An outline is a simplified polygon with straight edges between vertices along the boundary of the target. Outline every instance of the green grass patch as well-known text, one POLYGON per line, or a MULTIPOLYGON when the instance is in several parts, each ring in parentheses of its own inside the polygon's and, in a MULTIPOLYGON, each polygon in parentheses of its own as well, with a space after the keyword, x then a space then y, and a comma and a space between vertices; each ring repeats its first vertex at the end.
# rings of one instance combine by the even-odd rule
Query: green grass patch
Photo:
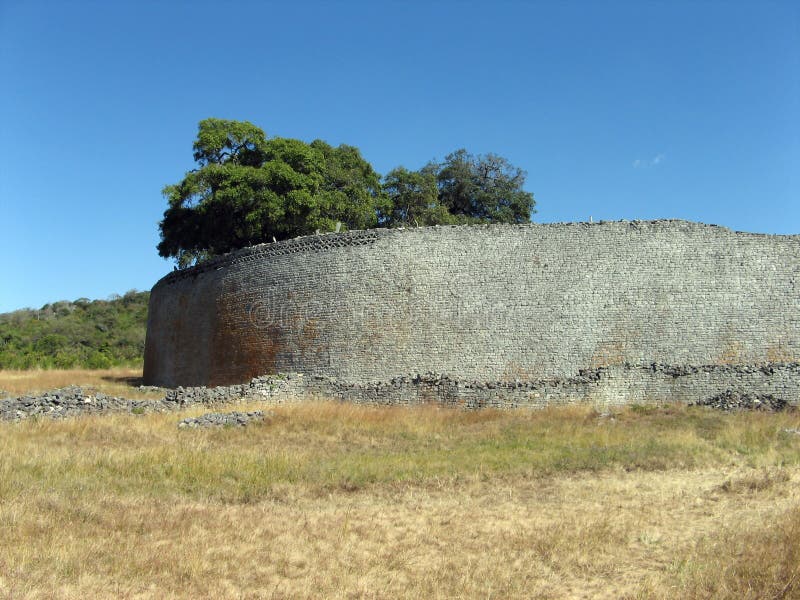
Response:
POLYGON ((787 435, 784 430, 800 426, 797 414, 723 414, 700 408, 669 407, 656 410, 628 409, 619 411, 614 419, 602 418, 589 408, 576 407, 538 412, 497 412, 471 413, 429 409, 368 408, 325 403, 280 408, 276 419, 244 428, 178 431, 175 424, 184 415, 144 415, 134 419, 122 415, 0 425, 0 499, 43 487, 65 493, 110 492, 127 496, 214 498, 232 502, 247 502, 270 496, 277 486, 298 486, 319 493, 332 489, 357 490, 370 485, 400 483, 423 484, 431 480, 516 476, 535 477, 616 469, 654 471, 734 464, 760 466, 800 464, 800 436, 787 435))

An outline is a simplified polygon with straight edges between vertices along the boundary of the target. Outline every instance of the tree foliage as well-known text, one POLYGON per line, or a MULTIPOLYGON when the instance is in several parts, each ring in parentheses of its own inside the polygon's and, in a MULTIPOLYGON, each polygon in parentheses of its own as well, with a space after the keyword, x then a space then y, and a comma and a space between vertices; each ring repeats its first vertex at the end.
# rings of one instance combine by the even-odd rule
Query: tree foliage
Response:
POLYGON ((520 223, 529 222, 535 206, 533 195, 523 189, 526 173, 513 165, 506 159, 495 154, 473 155, 462 148, 448 155, 442 162, 432 161, 418 171, 413 172, 401 167, 390 172, 385 179, 384 187, 391 201, 391 211, 383 221, 391 225, 425 225, 459 223, 520 223))
POLYGON ((115 299, 90 301, 84 298, 73 302, 65 301, 48 304, 37 310, 25 309, 0 315, 0 369, 55 368, 107 368, 113 366, 141 366, 143 358, 149 292, 137 292, 133 290, 115 299))
POLYGON ((399 166, 382 179, 354 146, 332 146, 319 139, 310 143, 282 137, 268 138, 262 129, 248 122, 208 119, 201 121, 193 148, 197 168, 185 174, 181 181, 162 190, 169 203, 160 226, 161 240, 157 248, 161 256, 175 258, 180 267, 190 266, 200 260, 249 245, 333 230, 339 222, 346 229, 468 223, 519 223, 529 221, 534 208, 533 195, 523 189, 526 173, 496 154, 473 155, 461 148, 440 162, 432 161, 416 172, 399 166))
POLYGON ((440 203, 436 173, 429 170, 411 171, 403 167, 398 167, 389 172, 384 179, 384 190, 387 194, 389 201, 389 211, 383 216, 382 223, 394 226, 421 226, 456 223, 455 217, 449 213, 446 207, 440 203))
POLYGON ((440 202, 452 214, 462 217, 471 222, 492 223, 518 223, 529 222, 535 204, 532 193, 522 190, 527 175, 524 171, 510 164, 508 160, 495 154, 479 155, 471 155, 464 149, 460 149, 446 157, 443 163, 430 166, 436 168, 440 202))
POLYGON ((320 140, 308 144, 299 140, 278 137, 268 139, 262 130, 250 123, 207 118, 199 124, 198 136, 194 144, 194 157, 199 167, 186 174, 183 180, 164 189, 168 207, 160 224, 161 241, 157 248, 161 256, 175 258, 180 266, 187 266, 204 257, 275 239, 280 240, 312 233, 317 230, 332 231, 339 221, 346 228, 364 229, 377 226, 377 216, 384 198, 378 175, 355 147, 345 145, 333 147, 320 140))

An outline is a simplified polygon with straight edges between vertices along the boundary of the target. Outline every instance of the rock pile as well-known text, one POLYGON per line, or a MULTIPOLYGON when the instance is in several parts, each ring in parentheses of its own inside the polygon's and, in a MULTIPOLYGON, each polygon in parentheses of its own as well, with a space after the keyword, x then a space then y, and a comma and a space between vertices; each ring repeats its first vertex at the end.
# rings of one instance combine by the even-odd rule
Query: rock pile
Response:
POLYGON ((209 405, 242 401, 272 399, 278 401, 287 398, 302 385, 302 378, 296 375, 281 376, 264 376, 255 378, 246 384, 211 388, 202 387, 167 390, 163 398, 156 400, 135 400, 110 396, 76 386, 70 386, 45 392, 35 396, 23 396, 15 398, 0 399, 0 421, 17 421, 35 416, 54 418, 71 417, 86 414, 109 412, 126 412, 137 414, 178 410, 186 406, 198 404, 209 405))
POLYGON ((265 413, 261 411, 247 412, 213 413, 207 413, 195 418, 186 418, 179 422, 178 428, 198 428, 221 427, 243 427, 252 422, 264 421, 265 417, 265 413))
POLYGON ((771 394, 750 393, 731 390, 727 390, 710 398, 696 402, 695 405, 702 406, 708 406, 717 409, 727 411, 748 410, 771 411, 773 412, 785 410, 789 405, 786 401, 771 394))
POLYGON ((75 416, 81 414, 107 412, 150 412, 156 410, 165 410, 159 403, 145 400, 130 400, 87 391, 77 385, 68 387, 52 390, 37 396, 24 396, 0 400, 0 420, 18 420, 34 416, 43 416, 53 418, 61 418, 75 416))
MULTIPOLYGON (((577 402, 582 398, 595 401, 605 384, 627 389, 625 393, 619 392, 607 403, 647 402, 646 389, 638 377, 644 367, 621 366, 582 370, 574 377, 519 381, 475 381, 454 379, 445 374, 429 373, 422 375, 395 377, 388 381, 364 382, 347 382, 320 375, 307 378, 295 373, 257 377, 245 384, 216 387, 142 388, 143 391, 164 393, 159 400, 136 400, 114 397, 75 386, 50 391, 39 395, 0 399, 0 421, 17 421, 33 416, 60 418, 89 413, 112 412, 142 413, 172 411, 191 406, 267 400, 277 403, 317 396, 336 400, 375 404, 408 404, 432 403, 469 409, 492 408, 542 407, 577 402)), ((764 387, 759 380, 744 378, 736 389, 718 378, 720 369, 726 372, 734 367, 697 367, 698 372, 709 375, 704 394, 693 404, 727 411, 744 410, 779 411, 795 408, 797 395, 787 382, 800 370, 800 363, 785 365, 770 365, 750 368, 761 373, 771 370, 777 379, 771 387, 764 387), (749 387, 760 392, 744 392, 749 387), (791 404, 783 398, 793 399, 791 404)), ((684 376, 684 369, 676 368, 668 372, 662 365, 652 365, 647 369, 660 369, 672 379, 684 376)))

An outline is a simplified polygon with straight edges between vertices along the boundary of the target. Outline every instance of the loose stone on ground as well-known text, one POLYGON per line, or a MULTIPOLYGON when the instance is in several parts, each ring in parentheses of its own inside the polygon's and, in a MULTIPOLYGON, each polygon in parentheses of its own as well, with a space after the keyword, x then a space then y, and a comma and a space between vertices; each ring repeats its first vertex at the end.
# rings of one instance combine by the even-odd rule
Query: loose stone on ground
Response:
MULTIPOLYGON (((136 400, 110 396, 74 385, 40 394, 0 399, 0 421, 17 421, 32 417, 60 418, 107 412, 145 413, 175 411, 198 405, 219 405, 247 401, 289 402, 313 397, 375 405, 389 404, 408 405, 427 403, 466 409, 495 408, 540 408, 546 406, 579 403, 581 398, 591 398, 606 380, 626 382, 646 368, 677 380, 695 374, 713 376, 722 370, 722 376, 713 387, 717 390, 704 398, 694 398, 679 390, 675 392, 675 399, 694 405, 725 411, 742 410, 778 411, 795 409, 797 401, 791 396, 784 396, 782 383, 800 371, 800 363, 763 365, 758 367, 712 366, 684 369, 624 365, 581 371, 577 376, 566 379, 484 382, 453 379, 443 374, 429 374, 395 378, 390 381, 355 384, 321 376, 307 378, 295 373, 257 377, 244 384, 215 387, 183 387, 165 390, 163 398, 156 400, 136 400), (765 390, 761 380, 749 377, 753 374, 779 378, 772 391, 765 390), (741 382, 741 388, 720 388, 722 383, 734 377, 741 382)), ((619 406, 648 400, 632 394, 611 398, 602 406, 619 406)))
POLYGON ((178 423, 178 428, 198 428, 221 427, 243 427, 253 422, 259 422, 264 420, 269 414, 265 415, 264 411, 255 411, 251 412, 210 413, 204 414, 198 417, 184 419, 178 423))
POLYGON ((726 391, 712 397, 694 403, 699 406, 706 406, 726 411, 746 410, 767 411, 775 412, 786 410, 789 405, 786 400, 775 396, 771 394, 751 393, 741 392, 730 390, 726 391))
POLYGON ((297 395, 298 381, 293 375, 257 377, 245 384, 210 388, 202 387, 167 390, 163 398, 156 400, 137 400, 111 396, 76 386, 70 386, 45 392, 38 395, 28 395, 0 400, 0 421, 18 421, 32 417, 63 418, 81 415, 113 412, 139 414, 174 411, 195 405, 212 405, 246 401, 271 400, 279 402, 297 395))

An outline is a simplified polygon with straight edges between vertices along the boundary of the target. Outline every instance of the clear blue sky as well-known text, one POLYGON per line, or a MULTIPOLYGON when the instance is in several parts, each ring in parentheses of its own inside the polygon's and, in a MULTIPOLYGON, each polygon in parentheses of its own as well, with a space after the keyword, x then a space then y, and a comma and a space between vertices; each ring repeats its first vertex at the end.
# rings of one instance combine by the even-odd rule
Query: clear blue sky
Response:
POLYGON ((273 135, 356 145, 380 173, 399 165, 414 168, 463 146, 473 153, 496 152, 528 172, 527 186, 537 200, 536 222, 670 218, 691 219, 754 232, 799 233, 800 223, 800 2, 294 2, 48 2, 0 0, 0 311, 79 297, 102 298, 134 288, 147 289, 173 266, 156 255, 157 225, 167 204, 159 192, 193 167, 191 147, 199 120, 209 117, 249 120, 273 135))

